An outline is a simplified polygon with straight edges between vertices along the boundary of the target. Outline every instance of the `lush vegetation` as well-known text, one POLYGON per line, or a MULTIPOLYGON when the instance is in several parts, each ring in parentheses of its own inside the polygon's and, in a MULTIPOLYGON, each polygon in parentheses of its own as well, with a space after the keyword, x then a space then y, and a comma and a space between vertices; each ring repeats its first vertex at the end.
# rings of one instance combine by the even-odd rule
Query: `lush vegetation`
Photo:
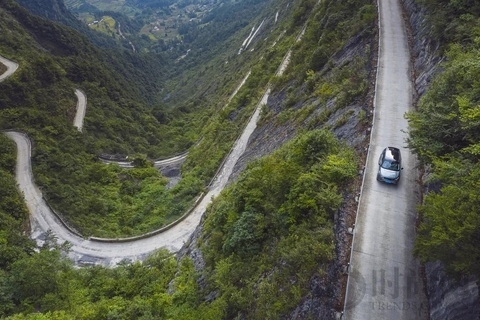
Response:
POLYGON ((356 174, 357 165, 353 151, 343 146, 327 131, 311 131, 298 137, 273 154, 249 166, 235 185, 229 188, 215 201, 207 213, 202 248, 205 256, 208 289, 217 293, 216 303, 224 306, 222 318, 235 318, 238 314, 250 319, 275 319, 292 309, 309 292, 308 284, 313 276, 322 277, 326 272, 326 268, 334 257, 333 215, 342 201, 341 191, 348 192, 348 183, 356 174))
MULTIPOLYGON (((159 94, 156 81, 148 90, 153 102, 143 99, 141 73, 118 72, 137 68, 153 70, 148 62, 129 52, 110 54, 89 45, 87 40, 70 29, 31 16, 8 0, 0 5, 0 30, 12 30, 0 35, 0 52, 20 64, 20 69, 8 80, 0 84, 0 128, 23 129, 31 137, 34 147, 33 161, 35 178, 49 202, 83 233, 114 237, 141 233, 174 219, 208 183, 248 119, 288 49, 293 48, 292 64, 284 77, 273 79, 275 94, 288 88, 283 114, 276 119, 296 118, 299 128, 318 105, 304 104, 304 100, 335 101, 338 109, 365 99, 367 52, 360 58, 339 65, 329 59, 322 67, 315 54, 319 40, 329 56, 335 54, 355 35, 370 36, 375 12, 369 1, 338 2, 305 0, 293 3, 258 1, 232 1, 216 14, 212 13, 191 40, 196 49, 175 65, 176 76, 169 79, 164 93, 159 94), (165 190, 166 180, 153 168, 147 158, 167 155, 192 145, 201 135, 201 141, 190 152, 182 171, 181 182, 171 190, 165 190), (74 89, 79 87, 88 93, 87 116, 82 134, 72 127, 75 104, 74 89), (100 152, 134 155, 138 167, 130 170, 100 163, 95 156, 100 152), (252 51, 237 52, 253 26, 258 26, 264 20, 268 35, 252 41, 252 51), (252 73, 231 102, 224 102, 249 69, 252 73), (308 18, 313 18, 308 25, 303 40, 291 46, 308 18), (123 55, 137 61, 124 64, 123 55), (321 42, 327 34, 335 43, 321 42), (275 25, 273 18, 278 10, 280 17, 275 25), (329 18, 338 9, 339 18, 329 18), (292 112, 291 105, 303 106, 292 112), (49 49, 37 53, 39 47, 49 49)), ((205 268, 201 272, 188 257, 179 261, 163 250, 139 264, 122 264, 113 270, 96 267, 74 268, 65 255, 69 244, 59 246, 50 235, 41 248, 37 248, 24 236, 26 209, 16 189, 13 174, 15 156, 13 143, 0 134, 0 173, 2 178, 0 212, 13 216, 0 222, 0 317, 11 319, 225 319, 239 316, 255 319, 275 319, 287 314, 309 294, 311 279, 324 279, 335 256, 333 217, 351 187, 359 165, 353 151, 335 139, 329 129, 308 131, 324 124, 335 110, 324 110, 310 121, 297 137, 273 154, 250 165, 238 180, 219 196, 208 210, 199 246, 205 260, 205 268)), ((352 114, 347 112, 338 125, 352 114)))
MULTIPOLYGON (((228 10, 211 17, 209 25, 216 25, 212 29, 205 27, 205 33, 198 33, 198 40, 212 45, 199 60, 187 58, 183 76, 168 82, 176 97, 168 108, 157 102, 147 108, 144 104, 159 98, 159 89, 165 73, 159 56, 145 53, 134 54, 128 51, 105 51, 90 45, 87 39, 71 29, 31 15, 12 1, 4 1, 2 5, 0 26, 2 31, 1 52, 20 64, 20 69, 7 81, 0 84, 0 128, 19 129, 27 132, 34 144, 32 161, 36 180, 49 202, 76 229, 85 235, 108 236, 126 236, 142 233, 168 223, 184 211, 209 182, 246 122, 270 78, 274 73, 291 39, 286 37, 269 54, 269 59, 262 59, 252 70, 251 75, 234 100, 225 107, 225 98, 239 82, 230 71, 237 70, 243 76, 251 66, 250 57, 236 54, 243 31, 222 48, 218 42, 218 37, 210 31, 229 24, 228 10), (165 190, 166 181, 147 164, 130 172, 114 166, 106 167, 95 159, 98 153, 119 154, 142 158, 163 157, 189 148, 201 136, 201 143, 191 151, 183 170, 181 182, 171 190, 165 190), (88 104, 83 133, 77 132, 71 124, 75 113, 74 88, 80 88, 87 93, 88 104), (223 54, 229 54, 232 61, 226 66, 223 54), (200 66, 201 72, 193 67, 197 62, 200 66)), ((259 7, 244 4, 235 16, 245 25, 259 7)), ((269 45, 267 41, 258 45, 258 55, 269 45)), ((237 27, 227 29, 223 37, 231 37, 237 27)), ((270 38, 278 37, 279 29, 275 29, 270 38)))
MULTIPOLYGON (((25 9, 11 1, 5 1, 3 6, 20 25, 14 29, 24 28, 23 33, 28 33, 39 46, 55 56, 60 56, 70 61, 71 66, 66 69, 68 78, 77 83, 85 81, 91 82, 98 81, 101 87, 106 87, 110 91, 123 91, 126 97, 153 105, 159 101, 155 97, 162 86, 167 69, 164 56, 152 54, 133 54, 129 45, 128 50, 108 49, 100 50, 89 43, 90 39, 74 30, 27 13, 25 9)), ((10 34, 5 34, 6 48, 2 54, 6 54, 10 51, 19 49, 30 50, 22 47, 21 43, 27 40, 25 36, 16 39, 10 34), (7 43, 11 46, 9 49, 7 43)), ((23 3, 35 14, 49 12, 49 1, 27 1, 23 3)), ((52 1, 51 7, 65 9, 61 11, 54 11, 54 16, 59 18, 64 17, 61 22, 69 26, 65 20, 78 22, 66 9, 63 5, 52 1)), ((19 51, 15 56, 19 59, 19 51)))
POLYGON ((118 42, 113 38, 109 36, 106 36, 100 33, 91 31, 88 27, 79 21, 72 13, 68 11, 63 2, 59 0, 44 0, 40 1, 24 0, 16 0, 21 6, 26 8, 33 14, 46 18, 50 20, 59 22, 69 27, 72 27, 88 37, 95 45, 105 48, 111 48, 118 47, 118 42))
MULTIPOLYGON (((19 63, 20 68, 12 77, 0 84, 0 128, 5 129, 20 129, 28 133, 34 144, 33 165, 36 181, 52 205, 59 211, 78 229, 88 235, 128 235, 147 231, 171 220, 173 216, 183 213, 194 195, 184 198, 188 191, 177 192, 167 195, 164 186, 166 182, 153 168, 140 168, 131 172, 125 172, 113 166, 107 167, 96 159, 97 154, 105 152, 156 157, 183 150, 197 139, 198 135, 170 139, 177 130, 176 125, 183 127, 185 123, 181 118, 181 111, 176 113, 177 119, 168 125, 160 123, 157 119, 141 102, 139 90, 120 77, 113 64, 123 64, 119 61, 110 64, 101 51, 90 45, 86 39, 72 30, 30 15, 13 2, 3 1, 0 8, 0 28, 6 32, 1 32, 1 51, 19 63), (88 109, 83 135, 72 126, 76 105, 74 89, 79 87, 88 93, 88 109), (178 204, 153 210, 147 199, 153 197, 169 199, 178 204), (127 219, 119 223, 119 216, 127 219)), ((196 188, 195 196, 202 189, 195 184, 185 189, 196 188)), ((168 122, 169 113, 165 111, 163 122, 168 122)), ((195 124, 191 123, 190 129, 194 130, 195 124)), ((150 64, 143 64, 144 69, 150 64)))
MULTIPOLYGON (((57 246, 54 238, 48 237, 38 253, 33 253, 31 243, 20 233, 25 209, 18 194, 12 195, 12 201, 19 203, 18 216, 11 216, 1 222, 1 247, 12 251, 2 256, 2 270, 0 274, 0 317, 12 315, 9 319, 154 319, 164 318, 187 319, 211 319, 232 318, 241 313, 250 319, 274 319, 291 310, 307 292, 310 278, 324 276, 328 264, 334 257, 333 215, 342 201, 340 190, 348 192, 349 181, 356 175, 357 168, 353 151, 341 144, 327 131, 312 131, 301 135, 270 156, 250 165, 239 180, 214 201, 207 213, 201 248, 205 255, 206 267, 203 275, 195 271, 191 260, 187 257, 178 262, 169 253, 161 251, 147 259, 143 264, 121 265, 114 269, 95 267, 74 269, 69 261, 62 257, 62 252, 68 251, 68 246, 57 246), (215 291, 214 300, 206 303, 203 297, 215 291), (204 279, 202 287, 197 280, 201 275, 204 279), (7 240, 10 246, 2 245, 7 240)), ((2 156, 1 170, 11 170, 15 158, 2 156)), ((12 143, 2 137, 3 154, 10 155, 13 150, 12 143)), ((14 184, 12 174, 8 173, 7 187, 14 184)))
MULTIPOLYGON (((177 53, 177 58, 189 52, 182 60, 176 60, 170 77, 166 82, 166 93, 174 92, 174 94, 163 95, 168 103, 174 106, 185 107, 185 101, 179 100, 183 97, 191 97, 186 102, 187 106, 195 105, 204 100, 220 109, 225 104, 225 99, 218 101, 219 96, 227 96, 233 92, 233 86, 236 86, 249 70, 255 67, 258 63, 269 64, 270 70, 275 70, 278 66, 283 55, 292 42, 291 38, 285 38, 272 49, 272 45, 275 39, 280 35, 291 16, 291 12, 284 10, 287 0, 272 1, 261 1, 229 1, 216 10, 211 12, 198 23, 186 25, 181 44, 177 44, 173 50, 177 53), (253 27, 257 28, 265 18, 261 34, 263 38, 258 37, 253 40, 250 46, 251 51, 238 54, 241 45, 253 27), (260 61, 266 52, 271 52, 272 60, 260 61), (273 20, 276 11, 281 11, 281 16, 276 25, 273 20), (265 39, 266 30, 272 31, 265 39)), ((257 77, 272 77, 272 71, 262 75, 258 73, 257 77)), ((291 32, 299 32, 297 27, 291 32)), ((263 90, 264 86, 256 89, 263 90)))
POLYGON ((418 0, 422 5, 426 6, 428 14, 427 17, 431 35, 437 39, 445 50, 450 44, 455 43, 463 45, 469 45, 474 43, 479 35, 479 20, 480 5, 477 1, 471 0, 418 0))
MULTIPOLYGON (((16 161, 15 154, 15 144, 4 135, 0 134, 0 197, 2 200, 0 202, 0 271, 5 270, 16 260, 28 253, 33 253, 33 244, 24 236, 23 231, 29 228, 28 223, 28 212, 22 196, 15 187, 16 183, 14 175, 16 161)), ((0 292, 0 302, 3 296, 0 292)))
MULTIPOLYGON (((30 228, 26 224, 28 212, 21 195, 17 190, 14 174, 16 160, 14 143, 4 135, 0 135, 0 216, 0 319, 18 313, 32 314, 26 317, 30 319, 136 319, 145 314, 144 319, 162 318, 166 313, 164 308, 171 305, 174 297, 166 293, 168 284, 172 279, 176 270, 176 262, 169 253, 160 252, 152 256, 142 265, 121 266, 112 270, 100 268, 75 269, 69 260, 61 255, 68 250, 68 246, 58 246, 53 237, 47 237, 44 245, 37 249, 24 232, 30 228)), ((23 314, 18 314, 12 319, 24 319, 23 314)))
POLYGON ((428 91, 419 102, 418 111, 407 114, 411 127, 409 145, 418 155, 431 174, 427 182, 432 190, 428 193, 419 209, 423 219, 416 244, 416 253, 425 261, 441 260, 449 272, 458 276, 465 275, 473 275, 480 276, 480 251, 478 244, 480 233, 479 197, 478 192, 480 173, 480 130, 480 92, 479 87, 480 67, 478 39, 480 27, 480 8, 476 1, 444 1, 426 0, 433 36, 443 43, 446 60, 441 66, 442 71, 433 81, 428 91))
MULTIPOLYGON (((369 68, 371 48, 372 44, 370 40, 375 31, 374 24, 376 17, 376 9, 370 0, 362 1, 321 1, 317 6, 315 1, 301 1, 293 12, 293 19, 289 22, 292 28, 300 23, 305 16, 311 16, 301 41, 294 44, 290 65, 283 76, 273 80, 275 91, 286 91, 286 97, 283 101, 282 112, 277 121, 293 120, 299 124, 305 125, 311 129, 325 126, 335 112, 348 106, 355 104, 364 105, 369 86, 369 68), (357 51, 354 57, 339 61, 335 58, 341 55, 341 50, 349 47, 348 42, 353 39, 357 42, 365 41, 364 50, 357 51), (316 107, 319 103, 323 108, 316 107)), ((332 125, 333 129, 342 125, 351 117, 346 110, 344 116, 332 125)))

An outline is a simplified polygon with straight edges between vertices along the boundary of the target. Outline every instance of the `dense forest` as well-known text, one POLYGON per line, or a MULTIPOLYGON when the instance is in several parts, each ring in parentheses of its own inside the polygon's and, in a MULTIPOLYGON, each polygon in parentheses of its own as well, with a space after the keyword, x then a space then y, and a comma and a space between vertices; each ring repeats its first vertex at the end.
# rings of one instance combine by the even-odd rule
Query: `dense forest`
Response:
POLYGON ((351 181, 356 176, 357 166, 353 150, 341 145, 329 131, 314 130, 299 136, 273 154, 250 165, 235 185, 223 192, 222 196, 216 199, 208 212, 200 245, 204 254, 206 267, 204 273, 208 284, 206 289, 218 293, 212 306, 223 306, 221 318, 232 319, 239 315, 249 319, 275 319, 293 309, 309 291, 309 284, 312 277, 322 278, 333 258, 335 250, 333 227, 333 217, 343 200, 341 192, 346 192, 351 181))
MULTIPOLYGON (((95 158, 101 153, 128 155, 139 158, 153 158, 164 157, 186 149, 199 139, 202 127, 218 107, 203 97, 191 102, 187 94, 184 107, 166 108, 157 103, 149 108, 147 98, 157 94, 166 73, 161 56, 129 53, 123 50, 113 56, 110 50, 101 50, 91 45, 85 37, 68 28, 31 15, 12 1, 2 2, 2 29, 10 31, 2 33, 2 53, 20 63, 20 69, 7 81, 0 84, 1 129, 23 129, 34 141, 33 165, 37 182, 52 205, 67 218, 76 229, 84 235, 113 236, 124 236, 143 233, 168 223, 181 214, 208 183, 251 112, 256 94, 250 91, 247 97, 244 93, 208 123, 202 141, 188 159, 182 181, 173 190, 165 190, 166 180, 146 162, 144 167, 127 172, 113 165, 106 167, 95 158), (82 135, 72 125, 75 109, 74 88, 84 89, 88 97, 88 110, 82 135), (227 115, 235 109, 240 110, 234 118, 227 115), (203 157, 207 149, 211 157, 203 157), (148 96, 143 95, 144 90, 150 92, 148 96), (163 205, 153 205, 159 201, 163 205)), ((247 89, 257 85, 265 85, 275 68, 264 60, 246 85, 247 89)))
POLYGON ((417 111, 408 115, 411 127, 409 145, 418 155, 420 159, 427 168, 429 191, 419 209, 423 217, 416 245, 416 252, 425 261, 441 261, 445 264, 447 271, 456 276, 471 275, 480 276, 480 251, 478 244, 480 237, 480 213, 478 188, 480 179, 480 138, 478 134, 480 127, 480 94, 478 81, 480 74, 478 37, 480 28, 480 4, 475 1, 424 0, 428 13, 430 32, 441 45, 446 60, 441 66, 442 70, 434 80, 428 91, 420 100, 417 111))
MULTIPOLYGON (((161 250, 142 263, 122 264, 112 270, 99 267, 76 268, 64 257, 69 245, 60 245, 50 236, 40 248, 26 236, 28 211, 14 179, 15 144, 0 134, 0 317, 10 319, 231 319, 237 317, 252 319, 278 319, 289 313, 308 293, 309 280, 323 278, 335 256, 333 217, 358 170, 354 150, 337 140, 331 132, 349 120, 349 110, 333 123, 327 124, 333 114, 365 99, 368 88, 368 58, 360 56, 346 64, 336 65, 334 57, 352 37, 364 38, 373 37, 376 8, 371 1, 268 1, 234 1, 228 9, 212 12, 203 28, 193 24, 184 27, 185 42, 175 44, 175 56, 192 49, 185 59, 175 63, 174 57, 155 51, 133 53, 112 42, 98 43, 66 26, 33 16, 12 0, 0 2, 0 53, 21 66, 9 80, 0 83, 0 129, 24 130, 34 142, 33 164, 35 180, 51 203, 84 235, 121 236, 144 233, 170 221, 186 209, 194 197, 203 191, 246 122, 267 83, 271 83, 273 91, 284 98, 275 111, 263 108, 261 122, 273 121, 278 127, 289 121, 299 126, 298 136, 271 155, 253 162, 212 204, 205 215, 198 245, 205 259, 202 272, 188 256, 181 259, 161 250), (190 150, 179 185, 167 191, 166 180, 148 161, 190 148, 201 137, 200 143, 190 150), (252 28, 265 20, 270 34, 264 38, 281 40, 273 47, 269 41, 258 41, 254 51, 238 55, 239 46, 252 28), (72 126, 76 87, 88 93, 88 110, 83 135, 72 126), (101 152, 133 156, 142 165, 130 170, 102 164, 96 157, 101 152), (284 76, 274 77, 277 66, 288 49, 292 49, 291 63, 284 76), (253 73, 232 101, 226 105, 226 99, 248 70, 253 73), (288 4, 292 6, 276 28, 270 16, 288 4), (295 37, 308 21, 302 41, 295 44, 295 37), (230 25, 232 7, 241 15, 230 25)), ((480 235, 478 182, 480 178, 479 105, 479 55, 480 5, 474 0, 421 0, 428 13, 428 33, 441 44, 445 62, 425 95, 418 102, 417 111, 407 114, 411 129, 408 144, 426 168, 428 192, 419 208, 421 219, 415 252, 424 261, 442 261, 453 276, 480 275, 478 242, 480 235)))
MULTIPOLYGON (((115 67, 126 62, 110 63, 113 58, 91 45, 86 38, 70 29, 29 14, 13 1, 5 1, 0 4, 2 18, 0 22, 2 30, 10 30, 1 33, 1 51, 19 63, 21 68, 8 80, 0 84, 0 128, 5 129, 14 129, 26 131, 36 144, 32 160, 37 182, 46 196, 74 225, 87 234, 93 233, 95 216, 105 216, 107 203, 118 200, 122 185, 117 170, 114 166, 106 167, 97 160, 96 155, 100 153, 126 154, 156 157, 184 149, 195 141, 196 137, 189 141, 175 143, 168 132, 175 131, 175 123, 168 128, 160 123, 147 107, 139 89, 144 83, 130 80, 138 86, 130 85, 129 78, 121 76, 115 67), (80 134, 72 125, 76 104, 74 91, 77 87, 88 93, 88 111, 84 133, 80 134), (115 190, 107 188, 109 184, 116 185, 115 190), (83 226, 82 220, 89 220, 83 226)), ((124 195, 137 197, 145 189, 131 173, 126 174, 124 195), (127 187, 133 182, 135 188, 127 187)), ((163 187, 165 183, 157 172, 145 167, 146 172, 139 175, 145 177, 154 176, 152 183, 163 187)), ((118 225, 113 231, 104 225, 99 229, 105 229, 107 233, 118 232, 118 225)), ((146 86, 147 90, 155 90, 155 83, 146 86)), ((144 63, 145 68, 155 70, 152 64, 144 63)), ((163 68, 155 61, 159 72, 163 68)), ((136 72, 131 77, 140 76, 136 72)), ((176 122, 180 120, 179 112, 176 122)))
MULTIPOLYGON (((0 280, 0 316, 18 313, 6 319, 155 319, 164 318, 187 319, 212 319, 231 318, 240 313, 252 319, 275 318, 291 309, 308 290, 307 283, 312 275, 321 275, 333 256, 333 214, 343 200, 340 191, 356 173, 353 151, 340 143, 327 131, 312 131, 300 136, 274 154, 250 166, 236 184, 215 201, 208 212, 205 227, 207 237, 203 239, 207 263, 205 275, 197 274, 189 257, 178 262, 169 252, 159 251, 141 264, 123 264, 113 269, 94 267, 76 269, 60 254, 69 248, 56 245, 54 239, 48 239, 38 253, 32 254, 33 244, 19 234, 26 211, 18 194, 8 194, 8 202, 3 201, 0 213, 9 219, 2 219, 2 234, 8 234, 9 251, 2 253, 0 280), (2 208, 16 202, 19 208, 15 216, 4 212, 2 208), (210 292, 215 293, 216 299, 208 303, 201 298, 210 292), (197 280, 205 276, 208 286, 201 289, 197 280), (262 277, 261 273, 271 269, 275 270, 269 277, 262 277), (276 267, 277 261, 284 261, 281 267, 276 267)), ((13 157, 0 169, 7 174, 5 179, 13 179, 11 171, 14 161, 13 157)), ((10 141, 8 148, 13 149, 10 141)))
MULTIPOLYGON (((76 68, 85 70, 72 70, 68 75, 70 80, 79 83, 86 80, 85 75, 94 73, 96 68, 109 68, 109 76, 113 78, 112 72, 119 73, 114 80, 110 78, 109 82, 120 82, 126 95, 136 100, 144 101, 151 105, 156 103, 155 95, 160 89, 165 79, 165 75, 168 71, 168 65, 165 61, 166 56, 151 54, 133 54, 128 50, 119 50, 111 38, 89 29, 75 18, 65 7, 62 2, 56 0, 39 2, 24 0, 18 2, 23 4, 30 12, 60 22, 64 25, 54 24, 50 21, 29 15, 21 6, 8 5, 9 10, 23 27, 27 29, 34 41, 38 41, 40 46, 54 55, 65 57, 79 56, 90 60, 90 65, 86 61, 76 60, 76 68), (99 60, 100 66, 93 64, 94 60, 99 60), (70 28, 63 27, 73 27, 82 34, 76 32, 70 28), (95 48, 92 44, 104 49, 95 48), (53 10, 46 10, 52 6, 53 10), (96 59, 91 59, 93 55, 96 59)), ((21 38, 15 39, 9 38, 9 43, 13 48, 18 47, 18 43, 27 40, 21 38)))
POLYGON ((65 6, 62 1, 53 0, 45 1, 18 0, 17 2, 23 7, 29 10, 33 14, 46 18, 53 21, 59 22, 66 26, 74 28, 90 39, 95 45, 105 48, 113 48, 117 46, 117 42, 115 40, 100 33, 93 32, 84 24, 79 21, 65 6))
MULTIPOLYGON (((285 96, 277 116, 265 106, 262 110, 262 122, 272 121, 280 127, 290 119, 299 134, 274 153, 251 164, 237 180, 215 200, 205 215, 204 228, 198 244, 206 261, 202 272, 188 256, 178 260, 165 250, 157 252, 142 263, 123 263, 112 269, 97 267, 76 268, 65 256, 69 244, 59 245, 49 234, 40 248, 25 236, 28 213, 14 181, 15 147, 4 135, 0 136, 1 203, 0 242, 0 316, 10 319, 217 319, 241 316, 254 319, 279 318, 291 311, 309 291, 308 281, 323 278, 335 256, 334 216, 357 175, 358 159, 351 148, 337 140, 330 130, 341 127, 352 116, 349 110, 331 124, 326 124, 332 115, 366 99, 368 55, 343 64, 328 58, 340 52, 351 37, 366 38, 374 35, 375 7, 367 0, 350 3, 306 0, 293 3, 237 1, 239 18, 235 27, 218 29, 229 22, 228 9, 210 17, 212 28, 194 38, 212 44, 177 67, 178 77, 164 79, 166 88, 176 95, 164 101, 149 102, 142 93, 141 73, 129 75, 119 67, 125 56, 138 56, 124 52, 114 56, 90 44, 87 38, 68 28, 31 15, 13 1, 4 1, 0 6, 0 29, 0 46, 1 54, 19 63, 20 67, 12 77, 0 84, 0 128, 24 130, 33 141, 33 164, 35 180, 51 203, 84 235, 119 236, 143 233, 168 221, 170 212, 180 212, 205 188, 250 116, 268 82, 279 96, 285 96), (166 180, 151 165, 149 159, 186 149, 201 137, 199 143, 189 151, 180 183, 171 190, 166 190, 166 180), (76 87, 87 93, 88 103, 84 132, 80 133, 72 126, 76 87), (133 169, 123 169, 115 165, 104 166, 95 156, 100 152, 134 155, 140 165, 133 169), (254 25, 258 26, 264 19, 268 42, 255 40, 255 50, 238 55, 238 49, 254 25), (288 49, 292 49, 292 61, 284 76, 274 77, 277 68, 288 49), (226 99, 249 69, 252 73, 233 100, 226 104, 226 99), (303 41, 294 45, 295 39, 308 20, 303 41), (284 17, 275 23, 274 12, 282 12, 284 17), (169 107, 160 107, 166 102, 173 102, 169 107), (265 14, 258 17, 254 10, 265 14)), ((148 61, 129 66, 151 71, 148 61)), ((159 81, 144 90, 158 93, 159 81)))

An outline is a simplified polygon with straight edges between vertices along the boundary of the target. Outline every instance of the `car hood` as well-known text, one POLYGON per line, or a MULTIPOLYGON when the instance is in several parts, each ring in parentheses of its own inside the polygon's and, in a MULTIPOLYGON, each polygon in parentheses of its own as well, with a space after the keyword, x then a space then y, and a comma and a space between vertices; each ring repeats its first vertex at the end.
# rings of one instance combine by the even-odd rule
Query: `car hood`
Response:
POLYGON ((398 171, 391 170, 382 168, 380 168, 380 173, 382 177, 389 179, 395 179, 399 177, 400 172, 398 171))

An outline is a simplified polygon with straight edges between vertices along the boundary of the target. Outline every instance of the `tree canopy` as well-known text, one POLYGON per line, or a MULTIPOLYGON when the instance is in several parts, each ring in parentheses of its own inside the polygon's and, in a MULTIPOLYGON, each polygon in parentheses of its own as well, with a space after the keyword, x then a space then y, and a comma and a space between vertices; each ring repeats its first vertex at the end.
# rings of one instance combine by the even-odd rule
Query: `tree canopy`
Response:
POLYGON ((480 8, 475 1, 457 1, 425 0, 430 26, 439 33, 432 32, 433 37, 440 38, 446 59, 440 66, 441 71, 432 82, 426 93, 419 101, 418 111, 407 114, 410 125, 409 147, 416 153, 427 168, 430 175, 426 183, 430 188, 419 208, 422 218, 415 250, 423 261, 441 261, 445 264, 447 271, 456 276, 474 275, 480 276, 478 265, 480 254, 478 246, 480 223, 478 189, 479 185, 480 151, 480 92, 479 87, 480 67, 478 39, 480 23, 480 8), (448 15, 450 19, 442 19, 448 15))

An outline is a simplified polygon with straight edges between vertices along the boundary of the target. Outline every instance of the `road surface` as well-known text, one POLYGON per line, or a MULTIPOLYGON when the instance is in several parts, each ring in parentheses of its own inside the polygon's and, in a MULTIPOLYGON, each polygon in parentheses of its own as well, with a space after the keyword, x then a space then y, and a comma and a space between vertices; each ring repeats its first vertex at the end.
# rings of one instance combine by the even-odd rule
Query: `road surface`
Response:
POLYGON ((419 320, 428 319, 427 300, 424 292, 420 264, 412 255, 415 235, 416 212, 415 207, 419 200, 418 174, 415 157, 405 148, 408 124, 403 115, 412 107, 412 88, 410 55, 402 12, 399 0, 378 0, 379 8, 379 51, 375 101, 374 123, 364 178, 362 193, 360 199, 355 230, 347 291, 347 297, 343 319, 354 320, 375 320, 379 319, 398 320, 419 320), (401 149, 404 169, 398 186, 388 185, 376 181, 376 173, 378 169, 378 157, 385 146, 395 146, 401 149))
POLYGON ((7 71, 0 75, 0 82, 1 82, 10 76, 17 70, 18 66, 18 64, 5 58, 1 56, 0 57, 0 63, 4 64, 7 68, 7 71))
POLYGON ((85 114, 86 112, 86 98, 85 94, 81 91, 77 89, 76 88, 75 93, 77 97, 77 106, 76 115, 74 119, 74 125, 78 130, 78 131, 82 132, 85 114))

